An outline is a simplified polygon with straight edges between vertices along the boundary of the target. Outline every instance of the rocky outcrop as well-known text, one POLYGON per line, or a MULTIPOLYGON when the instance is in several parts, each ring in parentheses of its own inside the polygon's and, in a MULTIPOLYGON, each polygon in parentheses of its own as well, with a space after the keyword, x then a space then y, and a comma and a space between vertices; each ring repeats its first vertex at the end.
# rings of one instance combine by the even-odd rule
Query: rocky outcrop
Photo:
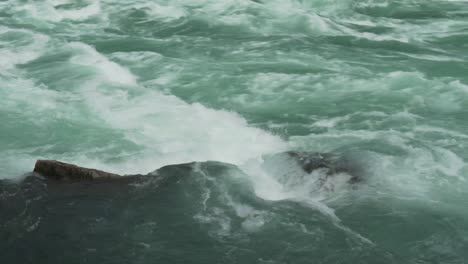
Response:
POLYGON ((57 180, 74 181, 94 180, 105 179, 119 179, 121 176, 117 174, 110 173, 94 169, 86 168, 54 160, 37 160, 35 165, 34 172, 39 174, 49 179, 57 180))
MULTIPOLYGON (((341 173, 345 173, 351 176, 349 183, 355 183, 362 180, 363 170, 356 160, 351 158, 346 155, 341 155, 326 153, 316 153, 291 151, 280 153, 272 155, 273 159, 269 162, 278 163, 278 160, 287 164, 297 164, 307 175, 317 170, 324 171, 327 178, 341 173)), ((57 181, 84 181, 107 180, 129 180, 142 177, 144 175, 120 175, 94 169, 81 167, 75 165, 53 160, 38 160, 33 171, 49 179, 57 181)), ((175 166, 179 168, 191 167, 194 164, 192 163, 167 166, 170 167, 175 166)), ((145 176, 155 176, 156 172, 165 168, 163 167, 145 176)))
POLYGON ((316 170, 321 170, 325 172, 328 178, 341 173, 345 173, 351 176, 349 183, 356 183, 362 181, 362 176, 365 174, 362 167, 357 160, 353 159, 347 155, 341 154, 341 155, 329 153, 316 153, 293 151, 289 151, 284 153, 280 153, 279 155, 286 155, 295 162, 301 167, 303 171, 309 174, 316 170))

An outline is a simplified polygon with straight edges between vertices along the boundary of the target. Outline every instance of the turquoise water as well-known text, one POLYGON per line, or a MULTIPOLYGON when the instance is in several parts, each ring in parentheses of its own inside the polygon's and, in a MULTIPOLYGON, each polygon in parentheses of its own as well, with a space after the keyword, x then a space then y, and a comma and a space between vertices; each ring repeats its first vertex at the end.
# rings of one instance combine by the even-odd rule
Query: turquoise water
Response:
MULTIPOLYGON (((159 209, 169 215, 161 223, 181 220, 186 231, 196 226, 193 236, 203 236, 206 244, 180 239, 185 233, 170 235, 162 223, 154 236, 166 238, 161 245, 147 248, 132 259, 130 244, 150 239, 131 228, 131 223, 124 222, 133 238, 115 248, 135 263, 152 263, 153 258, 183 248, 180 263, 364 263, 466 263, 468 254, 468 2, 461 0, 327 0, 172 0, 146 1, 102 0, 88 1, 56 0, 32 1, 8 0, 0 3, 0 179, 19 179, 33 168, 36 159, 55 159, 123 174, 147 173, 165 165, 189 162, 218 161, 236 165, 236 173, 190 172, 196 178, 206 174, 224 183, 240 177, 247 182, 233 189, 217 191, 228 197, 209 203, 210 197, 200 196, 209 206, 195 208, 198 200, 178 200, 178 206, 191 209, 185 213, 159 209), (313 189, 314 183, 293 173, 275 174, 289 165, 268 162, 268 156, 286 150, 351 153, 367 169, 364 179, 356 188, 334 181, 334 189, 313 189)), ((144 204, 156 212, 158 202, 144 204)), ((116 254, 109 248, 106 254, 116 254)))

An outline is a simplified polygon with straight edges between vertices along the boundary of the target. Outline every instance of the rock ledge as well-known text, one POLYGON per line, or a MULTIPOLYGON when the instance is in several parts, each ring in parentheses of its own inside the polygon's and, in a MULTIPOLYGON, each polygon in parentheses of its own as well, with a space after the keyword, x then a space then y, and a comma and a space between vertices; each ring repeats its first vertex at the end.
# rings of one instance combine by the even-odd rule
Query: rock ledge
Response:
POLYGON ((59 180, 80 181, 87 180, 110 179, 116 179, 121 177, 120 175, 106 172, 94 169, 87 168, 81 167, 71 164, 61 162, 54 160, 37 160, 35 165, 34 172, 39 174, 47 178, 55 180, 59 180))

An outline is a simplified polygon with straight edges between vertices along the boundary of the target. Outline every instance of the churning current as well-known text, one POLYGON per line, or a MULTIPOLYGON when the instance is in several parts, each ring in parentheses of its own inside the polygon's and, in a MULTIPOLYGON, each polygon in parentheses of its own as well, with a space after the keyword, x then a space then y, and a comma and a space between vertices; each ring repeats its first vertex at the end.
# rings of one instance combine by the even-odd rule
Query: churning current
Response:
POLYGON ((369 263, 460 264, 468 262, 468 2, 464 0, 47 0, 0 0, 0 263, 70 263, 172 263, 262 263, 267 264, 334 263, 369 263), (29 175, 37 159, 53 159, 119 174, 149 174, 148 179, 129 183, 53 183, 42 177, 29 175), (318 156, 321 164, 308 166, 318 156))

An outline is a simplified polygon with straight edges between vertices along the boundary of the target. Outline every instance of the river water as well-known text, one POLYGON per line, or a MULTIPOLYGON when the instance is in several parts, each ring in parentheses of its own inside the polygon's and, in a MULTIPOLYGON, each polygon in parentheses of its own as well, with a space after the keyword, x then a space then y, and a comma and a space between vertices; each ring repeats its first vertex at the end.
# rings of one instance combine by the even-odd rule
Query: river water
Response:
MULTIPOLYGON (((40 210, 4 218, 0 230, 4 234, 1 247, 6 263, 416 263, 467 263, 468 252, 468 2, 463 0, 157 0, 45 0, 41 1, 7 0, 0 3, 0 179, 19 180, 33 168, 36 159, 55 159, 122 174, 144 174, 166 165, 197 161, 187 177, 161 191, 158 186, 143 186, 139 198, 129 194, 117 202, 106 205, 113 213, 103 214, 87 200, 75 211, 54 215, 42 215, 40 210), (316 177, 285 169, 290 165, 268 159, 273 154, 289 150, 326 153, 347 153, 366 170, 363 180, 351 186, 338 179, 331 182, 329 188, 316 188, 316 177), (59 240, 53 231, 60 219, 67 223, 74 214, 87 216, 85 233, 77 223, 60 228, 64 236, 59 240)), ((49 196, 47 204, 37 207, 62 209, 49 196)), ((67 197, 78 204, 83 196, 67 197)))

